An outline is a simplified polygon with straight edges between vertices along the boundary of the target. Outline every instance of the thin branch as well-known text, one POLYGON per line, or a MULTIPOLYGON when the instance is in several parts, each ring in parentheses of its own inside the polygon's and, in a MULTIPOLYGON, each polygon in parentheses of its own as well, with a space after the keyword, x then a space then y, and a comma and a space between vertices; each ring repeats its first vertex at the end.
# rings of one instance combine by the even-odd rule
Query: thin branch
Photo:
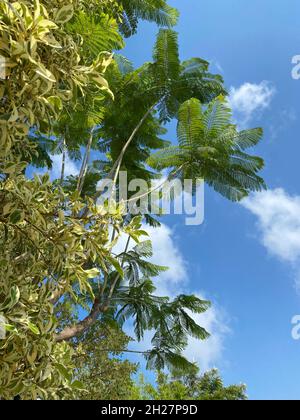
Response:
POLYGON ((63 145, 62 162, 61 171, 60 184, 62 185, 64 180, 65 174, 66 158, 66 152, 67 154, 66 147, 66 142, 64 138, 63 140, 63 145))
MULTIPOLYGON (((116 286, 120 278, 120 274, 117 274, 117 275, 110 289, 107 301, 109 303, 112 297, 116 286)), ((121 267, 123 268, 124 266, 125 256, 128 250, 130 243, 130 241, 131 239, 129 235, 128 238, 123 255, 122 260, 121 267)))
MULTIPOLYGON (((137 133, 153 110, 154 110, 157 105, 157 101, 151 108, 149 108, 143 117, 133 131, 131 135, 125 144, 118 158, 114 164, 110 172, 107 177, 107 179, 109 179, 113 180, 115 186, 118 177, 123 160, 125 154, 127 150, 134 138, 137 133)), ((93 198, 95 202, 96 202, 99 197, 101 196, 102 192, 98 191, 93 198)), ((88 209, 87 206, 83 213, 83 218, 84 216, 85 218, 88 213, 88 209)))
MULTIPOLYGON (((138 124, 135 128, 127 141, 122 149, 120 154, 113 166, 107 177, 107 179, 109 179, 113 180, 115 186, 117 180, 124 156, 128 148, 135 137, 135 136, 146 120, 151 113, 155 108, 157 106, 157 102, 150 108, 149 108, 138 124)), ((94 197, 94 201, 95 201, 101 196, 102 192, 98 191, 95 195, 94 197)), ((84 214, 88 211, 87 208, 84 214)))
POLYGON ((81 194, 85 179, 87 173, 88 165, 90 157, 93 140, 93 131, 92 129, 88 142, 85 153, 80 172, 78 179, 77 187, 77 191, 81 194))
POLYGON ((122 265, 122 269, 124 267, 125 257, 126 254, 128 250, 130 244, 131 238, 129 235, 128 238, 125 248, 123 255, 122 262, 121 267, 122 265))
POLYGON ((182 165, 173 173, 169 174, 169 175, 162 183, 146 192, 146 193, 140 195, 140 196, 129 199, 124 202, 124 203, 128 203, 139 200, 145 197, 162 188, 165 184, 173 179, 174 179, 178 172, 180 172, 184 165, 182 165))
POLYGON ((122 163, 125 154, 128 148, 133 140, 135 136, 155 107, 156 107, 157 103, 155 103, 152 107, 148 109, 148 110, 138 124, 125 144, 122 150, 109 175, 110 177, 114 177, 113 179, 115 185, 117 180, 122 163))

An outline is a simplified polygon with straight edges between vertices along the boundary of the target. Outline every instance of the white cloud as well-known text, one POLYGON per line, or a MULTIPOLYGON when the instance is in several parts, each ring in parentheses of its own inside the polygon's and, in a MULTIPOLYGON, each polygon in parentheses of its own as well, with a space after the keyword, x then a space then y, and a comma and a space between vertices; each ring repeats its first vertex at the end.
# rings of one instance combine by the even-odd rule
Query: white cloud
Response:
MULTIPOLYGON (((61 177, 62 161, 62 154, 57 154, 59 155, 52 155, 50 156, 52 161, 52 168, 49 172, 49 170, 45 168, 35 171, 33 172, 38 175, 42 175, 48 172, 50 173, 51 180, 59 179, 61 177)), ((75 162, 73 161, 67 156, 66 158, 65 165, 65 177, 72 175, 74 175, 75 176, 79 174, 79 168, 75 162)))
MULTIPOLYGON (((51 157, 53 164, 53 166, 51 172, 51 178, 55 179, 60 178, 61 174, 62 162, 62 155, 52 155, 51 157)), ((66 158, 65 167, 65 177, 72 175, 78 175, 79 171, 79 169, 77 165, 67 156, 66 158)))
MULTIPOLYGON (((184 259, 176 243, 176 236, 173 230, 163 224, 160 228, 152 228, 148 226, 142 227, 147 231, 151 238, 153 245, 154 254, 151 261, 157 264, 170 267, 170 269, 154 281, 157 288, 156 294, 162 296, 168 296, 172 298, 182 293, 189 294, 195 294, 206 301, 205 293, 193 290, 190 287, 187 269, 187 263, 184 259)), ((208 340, 202 341, 190 338, 185 354, 190 360, 198 362, 201 369, 206 370, 213 367, 221 358, 223 350, 223 346, 225 337, 229 332, 223 312, 213 301, 213 306, 206 313, 194 316, 194 319, 212 335, 208 340)), ((132 346, 134 350, 143 351, 151 348, 151 339, 153 335, 151 332, 147 332, 142 343, 134 343, 132 346)), ((131 336, 133 335, 132 326, 128 325, 127 332, 131 336)), ((118 248, 118 252, 124 249, 125 239, 122 238, 122 247, 118 248)))
MULTIPOLYGON (((204 371, 211 369, 217 362, 221 361, 224 348, 224 341, 227 335, 230 334, 230 329, 227 324, 227 320, 223 310, 217 306, 213 301, 213 305, 206 313, 197 315, 193 317, 196 322, 207 330, 211 335, 209 339, 204 341, 200 341, 194 338, 189 338, 189 343, 187 348, 184 353, 189 360, 198 362, 200 369, 204 371)), ((202 299, 206 299, 202 293, 193 293, 202 299)))
POLYGON ((275 189, 255 194, 244 200, 242 204, 245 207, 258 217, 258 224, 262 237, 262 242, 269 252, 282 259, 292 263, 300 260, 300 196, 289 196, 283 189, 275 189))
POLYGON ((253 213, 258 218, 258 228, 261 236, 260 240, 271 255, 273 255, 281 260, 290 264, 291 268, 297 272, 296 284, 300 285, 299 279, 300 267, 300 196, 291 196, 281 188, 254 194, 243 201, 242 205, 253 213))
POLYGON ((240 86, 239 88, 231 87, 230 90, 229 102, 232 109, 234 115, 238 122, 242 127, 246 125, 252 119, 256 116, 260 116, 261 112, 269 107, 276 91, 275 90, 274 86, 272 86, 270 82, 263 81, 259 84, 254 84, 247 82, 240 86))
POLYGON ((160 228, 153 228, 145 225, 144 228, 148 233, 152 242, 154 254, 151 260, 156 264, 169 267, 169 270, 161 274, 159 278, 156 281, 157 293, 162 296, 176 297, 180 288, 181 289, 188 283, 187 264, 182 255, 179 249, 174 242, 174 232, 166 225, 162 224, 160 228))
MULTIPOLYGON (((166 225, 162 224, 160 228, 153 228, 147 225, 143 225, 143 230, 147 232, 150 238, 145 237, 144 240, 151 239, 154 254, 150 261, 161 266, 169 267, 169 270, 160 274, 159 278, 155 279, 155 284, 157 288, 156 294, 160 296, 165 296, 174 297, 178 294, 178 290, 185 286, 188 282, 187 264, 175 243, 174 242, 174 232, 166 225)), ((122 236, 113 250, 117 254, 123 253, 127 240, 126 236, 122 236)), ((129 249, 135 246, 135 244, 132 240, 129 249)))

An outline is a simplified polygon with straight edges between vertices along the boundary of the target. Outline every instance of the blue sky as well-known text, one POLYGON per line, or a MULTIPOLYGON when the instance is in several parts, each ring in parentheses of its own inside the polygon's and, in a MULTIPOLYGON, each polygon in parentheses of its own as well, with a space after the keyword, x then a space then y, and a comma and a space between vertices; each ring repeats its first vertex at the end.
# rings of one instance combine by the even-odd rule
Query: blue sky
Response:
MULTIPOLYGON (((203 320, 213 333, 212 341, 203 345, 192 343, 189 353, 205 367, 217 366, 221 371, 226 383, 247 383, 250 399, 300 399, 300 342, 291 338, 291 318, 300 312, 300 297, 296 282, 300 277, 300 189, 298 171, 300 148, 298 135, 300 127, 300 81, 292 80, 292 56, 300 54, 299 1, 243 0, 212 0, 208 2, 200 0, 174 0, 169 2, 180 9, 181 15, 178 27, 182 59, 199 56, 212 62, 212 71, 221 72, 229 89, 237 123, 250 127, 263 126, 265 131, 264 141, 255 151, 267 160, 264 175, 270 189, 268 193, 252 197, 243 205, 229 203, 207 188, 205 195, 205 223, 198 227, 187 227, 181 217, 168 217, 163 221, 167 226, 160 238, 161 248, 168 251, 169 265, 175 265, 167 281, 174 280, 174 290, 196 291, 212 300, 215 306, 208 319, 203 320)), ((138 35, 128 40, 126 54, 137 66, 150 59, 156 31, 155 25, 142 24, 138 35)), ((175 140, 175 126, 171 125, 168 138, 175 140)))

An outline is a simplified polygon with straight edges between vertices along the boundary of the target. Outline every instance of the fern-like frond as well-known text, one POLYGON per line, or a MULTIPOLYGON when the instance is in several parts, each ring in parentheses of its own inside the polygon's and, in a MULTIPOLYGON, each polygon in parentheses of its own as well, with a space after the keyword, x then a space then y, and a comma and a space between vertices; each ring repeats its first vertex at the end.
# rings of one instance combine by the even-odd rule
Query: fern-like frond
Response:
POLYGON ((205 112, 204 111, 203 121, 205 128, 206 135, 210 135, 212 137, 218 136, 223 130, 231 124, 231 118, 232 114, 230 109, 226 103, 223 98, 217 98, 210 103, 207 108, 205 112))
POLYGON ((175 31, 168 29, 161 29, 158 34, 155 46, 153 55, 154 61, 154 73, 157 84, 163 89, 167 90, 167 88, 171 81, 178 79, 180 70, 179 50, 178 43, 178 35, 175 31))
POLYGON ((180 147, 189 147, 191 154, 197 145, 197 141, 200 137, 204 135, 203 127, 203 118, 201 105, 198 99, 190 99, 183 104, 179 109, 177 130, 178 140, 180 147))
POLYGON ((246 153, 242 152, 236 149, 230 158, 230 163, 239 167, 241 167, 246 170, 249 171, 257 172, 264 168, 264 160, 261 158, 256 156, 252 156, 246 153))
POLYGON ((167 4, 165 0, 118 0, 122 5, 124 11, 123 15, 123 19, 120 25, 121 32, 127 37, 132 35, 136 32, 139 19, 154 22, 161 27, 166 27, 170 28, 177 23, 179 14, 177 10, 167 4))
POLYGON ((234 141, 235 145, 239 147, 242 150, 253 147, 257 145, 261 139, 263 135, 263 129, 261 128, 253 128, 255 129, 244 130, 239 133, 238 134, 234 139, 234 141))
POLYGON ((115 54, 114 57, 114 59, 118 66, 119 70, 123 76, 130 73, 134 71, 134 68, 132 62, 126 57, 120 54, 115 54))
POLYGON ((242 150, 259 142, 263 130, 257 129, 239 132, 235 125, 231 123, 231 112, 223 98, 217 98, 203 110, 200 101, 196 99, 190 99, 181 106, 178 113, 178 146, 171 146, 152 155, 148 161, 149 165, 158 170, 169 168, 171 177, 174 173, 178 177, 188 179, 203 179, 218 192, 229 200, 238 201, 245 197, 252 191, 260 191, 266 188, 264 181, 257 173, 265 166, 263 159, 248 154, 242 150))
POLYGON ((119 28, 121 33, 124 37, 128 38, 136 33, 138 24, 138 18, 134 10, 133 11, 130 7, 125 10, 124 11, 122 15, 122 19, 119 25, 119 28))
POLYGON ((172 146, 165 148, 153 154, 148 158, 147 163, 149 166, 156 170, 162 170, 166 168, 174 167, 178 166, 183 162, 182 157, 183 159, 183 153, 182 148, 181 148, 177 146, 172 146))
POLYGON ((124 42, 118 31, 118 25, 115 20, 106 15, 102 15, 97 17, 93 16, 89 16, 85 13, 79 12, 71 23, 68 24, 70 30, 74 35, 79 34, 82 41, 82 51, 84 55, 93 58, 98 56, 100 52, 106 51, 121 50, 124 46, 124 42))

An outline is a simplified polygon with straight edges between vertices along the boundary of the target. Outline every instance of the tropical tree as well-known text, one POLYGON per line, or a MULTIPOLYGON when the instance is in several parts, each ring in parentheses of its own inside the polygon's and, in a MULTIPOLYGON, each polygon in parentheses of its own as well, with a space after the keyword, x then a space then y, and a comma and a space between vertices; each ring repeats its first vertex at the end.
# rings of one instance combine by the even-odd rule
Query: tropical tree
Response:
POLYGON ((256 145, 262 137, 262 129, 258 128, 250 130, 238 131, 237 127, 231 121, 231 112, 223 98, 216 98, 204 109, 198 99, 193 98, 182 105, 179 111, 177 132, 178 136, 178 145, 168 147, 154 154, 148 159, 148 163, 157 170, 169 169, 171 177, 175 176, 182 179, 203 179, 218 192, 232 201, 239 201, 253 191, 259 191, 265 188, 264 180, 256 174, 264 167, 264 162, 261 158, 247 154, 245 150, 256 145))
MULTIPOLYGON (((171 145, 161 137, 167 133, 163 123, 177 117, 180 105, 193 96, 205 104, 221 94, 226 94, 221 76, 209 74, 209 64, 201 59, 193 59, 180 63, 177 33, 169 29, 161 29, 158 34, 153 55, 153 62, 136 69, 122 56, 117 55, 115 62, 107 69, 106 76, 114 96, 98 100, 95 95, 85 96, 75 109, 62 114, 57 124, 53 126, 52 136, 45 139, 45 134, 33 136, 43 151, 41 155, 42 164, 51 162, 51 154, 56 150, 61 153, 64 148, 72 159, 81 159, 81 147, 86 146, 79 177, 72 177, 67 180, 67 187, 90 193, 95 192, 97 183, 101 178, 109 176, 115 178, 120 170, 127 171, 129 180, 139 178, 149 181, 158 176, 150 170, 146 163, 152 152, 171 145), (91 161, 91 150, 98 152, 98 158, 91 161), (48 148, 48 152, 46 160, 44 155, 48 148)), ((96 39, 101 39, 101 46, 109 48, 110 44, 105 45, 100 29, 95 35, 87 39, 83 46, 84 51, 91 51, 90 44, 97 45, 96 39)), ((100 50, 94 48, 93 54, 100 50)), ((81 26, 89 26, 87 22, 81 26)))
POLYGON ((123 354, 132 340, 123 333, 117 325, 110 325, 102 323, 97 323, 84 334, 76 339, 72 344, 76 353, 74 359, 76 367, 75 372, 76 377, 84 386, 84 390, 80 390, 73 394, 68 394, 67 390, 65 397, 78 399, 97 400, 121 400, 128 399, 130 395, 130 391, 134 385, 133 375, 135 375, 138 369, 138 365, 130 362, 124 358, 123 354))
POLYGON ((184 365, 188 363, 180 354, 189 333, 202 339, 207 336, 207 332, 197 325, 183 308, 203 312, 210 305, 194 297, 180 297, 173 302, 166 298, 155 297, 151 277, 163 269, 145 261, 145 255, 150 256, 150 244, 140 243, 144 234, 139 217, 127 223, 119 206, 112 214, 92 200, 81 200, 78 190, 72 194, 65 193, 61 187, 50 182, 48 176, 29 179, 23 174, 34 155, 41 165, 39 152, 45 160, 47 149, 39 149, 39 135, 48 141, 57 117, 68 112, 71 106, 83 106, 86 100, 104 101, 106 95, 112 94, 103 75, 112 59, 111 53, 100 53, 96 58, 82 53, 81 39, 72 27, 83 14, 90 17, 90 5, 95 12, 95 18, 100 13, 96 3, 79 1, 76 9, 72 2, 3 2, 0 7, 1 52, 3 56, 5 78, 0 81, 2 98, 1 105, 1 187, 0 238, 1 244, 0 285, 1 330, 6 331, 6 336, 1 344, 0 355, 1 359, 0 396, 10 399, 19 393, 22 398, 58 398, 64 396, 66 390, 72 391, 82 387, 71 372, 74 367, 74 348, 67 342, 84 333, 99 320, 104 323, 111 319, 122 322, 133 316, 137 335, 141 340, 145 329, 155 329, 154 350, 145 353, 149 364, 153 363, 160 367, 165 363, 184 365), (75 320, 72 316, 60 323, 54 315, 55 306, 62 303, 68 305, 70 301, 87 312, 85 319, 75 320), (123 234, 139 244, 139 249, 130 250, 128 245, 120 255, 114 254, 114 247, 123 234))
POLYGON ((123 12, 120 27, 121 32, 127 37, 128 37, 136 33, 139 19, 155 22, 158 25, 164 27, 171 27, 176 24, 179 15, 177 9, 170 7, 165 0, 119 0, 119 2, 122 6, 123 12))
POLYGON ((128 170, 130 177, 139 176, 149 180, 161 175, 156 171, 168 167, 172 176, 203 177, 219 191, 231 199, 239 199, 253 190, 263 187, 263 181, 255 174, 262 166, 262 161, 242 154, 243 148, 254 144, 262 134, 238 134, 217 96, 226 94, 221 77, 209 74, 208 63, 198 58, 181 64, 179 57, 177 35, 170 27, 176 22, 177 13, 162 0, 137 1, 89 0, 12 1, 4 0, 0 5, 0 51, 4 78, 0 80, 0 299, 1 330, 7 334, 0 344, 0 396, 8 400, 18 394, 23 398, 64 398, 80 391, 85 386, 77 379, 76 362, 85 346, 87 350, 86 369, 94 362, 89 358, 93 342, 101 341, 101 332, 115 322, 122 328, 127 319, 133 321, 136 340, 143 340, 145 330, 153 331, 152 348, 144 352, 148 367, 161 371, 164 367, 188 369, 192 366, 182 355, 189 336, 205 340, 209 333, 195 322, 192 314, 205 312, 211 304, 194 296, 181 295, 174 299, 158 296, 155 290, 155 278, 167 268, 150 263, 153 251, 143 227, 143 215, 134 217, 121 202, 98 203, 97 182, 104 177, 112 179, 117 187, 117 178, 121 169, 128 170), (121 56, 113 57, 112 51, 123 47, 122 33, 133 34, 139 18, 157 22, 161 27, 154 50, 153 61, 136 70, 121 56), (51 158, 56 152, 62 155, 61 176, 51 183, 49 175, 26 177, 33 164, 42 168, 51 167, 51 158), (180 144, 176 151, 161 136, 166 134, 164 124, 174 118, 178 119, 180 144), (82 161, 79 177, 65 179, 66 156, 82 161), (187 108, 197 102, 199 115, 189 118, 187 108), (207 110, 202 115, 199 101, 207 110), (96 150, 101 158, 93 158, 96 150))
POLYGON ((246 389, 245 384, 225 386, 219 372, 215 369, 209 371, 202 375, 199 375, 199 369, 194 365, 194 369, 184 374, 181 372, 170 375, 160 372, 157 374, 156 385, 146 383, 142 376, 132 390, 132 395, 133 399, 158 400, 219 400, 236 401, 247 400, 246 389))
MULTIPOLYGON (((68 269, 66 245, 71 239, 69 257, 79 268, 78 273, 83 281, 90 277, 76 256, 76 247, 82 248, 74 235, 72 240, 71 226, 64 226, 62 211, 65 201, 65 195, 50 184, 48 177, 29 180, 24 177, 26 162, 35 152, 36 145, 28 139, 28 133, 32 127, 42 127, 46 131, 51 125, 51 121, 76 98, 77 91, 93 89, 104 96, 108 84, 102 76, 111 60, 111 53, 101 53, 93 63, 80 63, 79 44, 66 29, 67 23, 73 18, 76 9, 86 12, 85 2, 60 1, 40 2, 36 0, 19 2, 3 1, 0 5, 0 52, 1 56, 0 105, 0 172, 1 176, 0 191, 0 240, 1 246, 0 291, 1 330, 6 331, 6 337, 1 342, 0 357, 1 361, 0 394, 2 398, 11 398, 19 393, 35 398, 61 395, 63 389, 77 387, 76 383, 61 374, 60 365, 72 369, 72 349, 64 343, 56 344, 54 339, 55 327, 51 297, 62 270, 66 273, 68 269)), ((75 277, 78 270, 74 267, 75 277)))

